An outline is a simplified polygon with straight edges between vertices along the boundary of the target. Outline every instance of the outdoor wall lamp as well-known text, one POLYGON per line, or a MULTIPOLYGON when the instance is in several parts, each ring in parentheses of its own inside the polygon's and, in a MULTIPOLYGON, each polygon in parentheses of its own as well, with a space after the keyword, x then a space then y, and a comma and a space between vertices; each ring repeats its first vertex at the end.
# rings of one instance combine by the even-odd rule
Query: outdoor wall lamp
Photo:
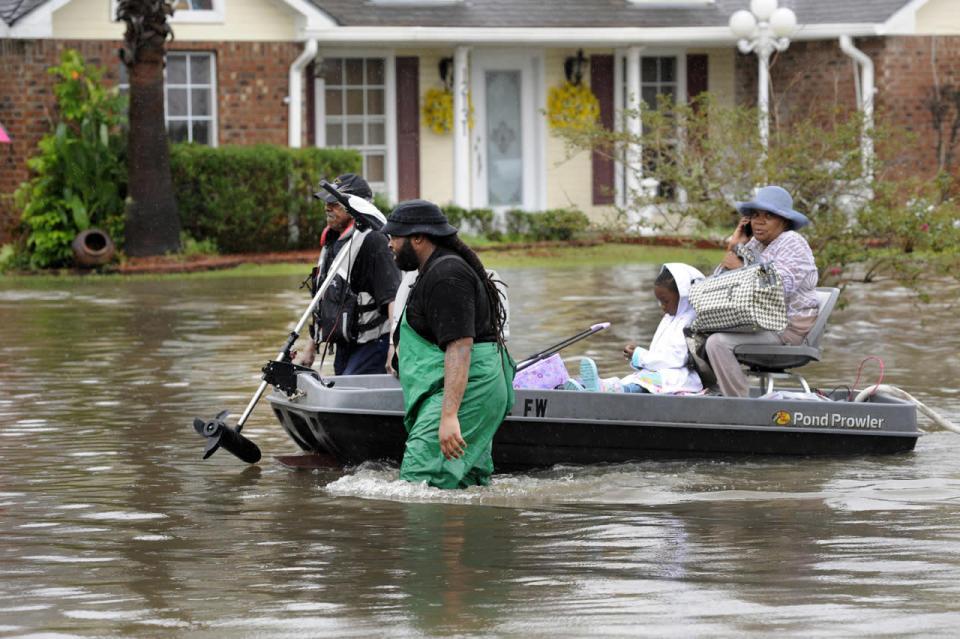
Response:
POLYGON ((453 79, 452 75, 453 65, 454 61, 452 57, 444 57, 439 61, 438 70, 440 78, 445 88, 448 92, 451 91, 453 79))
POLYGON ((753 52, 757 54, 759 61, 758 87, 759 131, 762 150, 766 151, 768 145, 769 129, 769 60, 774 51, 784 51, 789 45, 788 35, 793 32, 797 24, 796 17, 793 11, 785 7, 778 8, 778 0, 750 0, 750 10, 739 10, 733 13, 729 20, 729 26, 734 36, 738 38, 738 49, 745 54, 753 52))
POLYGON ((564 62, 564 73, 567 81, 576 86, 580 85, 588 58, 584 57, 582 49, 579 49, 575 57, 573 56, 567 57, 564 62))

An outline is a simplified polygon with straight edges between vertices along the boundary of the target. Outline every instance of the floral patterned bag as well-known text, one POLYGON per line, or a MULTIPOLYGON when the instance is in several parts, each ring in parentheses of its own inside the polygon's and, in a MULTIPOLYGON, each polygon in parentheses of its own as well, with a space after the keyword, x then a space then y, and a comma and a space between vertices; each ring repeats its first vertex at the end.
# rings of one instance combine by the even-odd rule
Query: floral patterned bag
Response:
POLYGON ((570 377, 560 355, 556 353, 517 372, 514 378, 513 385, 515 389, 543 389, 550 390, 562 385, 570 377))

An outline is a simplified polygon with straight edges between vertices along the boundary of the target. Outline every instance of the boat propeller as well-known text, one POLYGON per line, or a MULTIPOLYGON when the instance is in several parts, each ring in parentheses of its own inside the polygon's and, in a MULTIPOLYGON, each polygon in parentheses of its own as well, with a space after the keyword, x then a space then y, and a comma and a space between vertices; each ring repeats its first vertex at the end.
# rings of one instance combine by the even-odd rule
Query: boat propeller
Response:
POLYGON ((261 451, 255 443, 239 433, 239 429, 235 429, 227 425, 224 419, 229 413, 226 409, 212 419, 205 421, 200 418, 195 418, 193 425, 198 434, 207 438, 206 446, 203 459, 207 459, 222 447, 243 461, 251 464, 259 461, 261 457, 261 451))

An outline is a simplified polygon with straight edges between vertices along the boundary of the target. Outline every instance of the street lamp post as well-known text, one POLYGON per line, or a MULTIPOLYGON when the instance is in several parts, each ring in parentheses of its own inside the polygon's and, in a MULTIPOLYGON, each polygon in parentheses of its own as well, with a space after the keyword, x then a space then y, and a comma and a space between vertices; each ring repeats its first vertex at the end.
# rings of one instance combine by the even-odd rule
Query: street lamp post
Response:
POLYGON ((762 149, 766 151, 768 145, 769 129, 769 59, 774 51, 784 51, 789 45, 789 40, 786 36, 796 28, 796 17, 793 11, 785 7, 778 8, 778 0, 750 0, 750 10, 739 10, 732 14, 729 21, 729 27, 738 41, 738 49, 745 54, 752 52, 757 54, 759 61, 758 90, 759 132, 762 149))

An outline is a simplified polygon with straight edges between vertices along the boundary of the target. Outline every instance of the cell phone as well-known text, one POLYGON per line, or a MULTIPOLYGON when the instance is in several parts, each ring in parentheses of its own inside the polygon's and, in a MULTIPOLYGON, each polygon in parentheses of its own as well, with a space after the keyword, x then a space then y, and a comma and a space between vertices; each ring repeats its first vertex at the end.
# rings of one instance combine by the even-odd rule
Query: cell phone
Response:
POLYGON ((753 234, 752 229, 751 223, 747 222, 743 227, 743 231, 747 237, 752 237, 753 234))

